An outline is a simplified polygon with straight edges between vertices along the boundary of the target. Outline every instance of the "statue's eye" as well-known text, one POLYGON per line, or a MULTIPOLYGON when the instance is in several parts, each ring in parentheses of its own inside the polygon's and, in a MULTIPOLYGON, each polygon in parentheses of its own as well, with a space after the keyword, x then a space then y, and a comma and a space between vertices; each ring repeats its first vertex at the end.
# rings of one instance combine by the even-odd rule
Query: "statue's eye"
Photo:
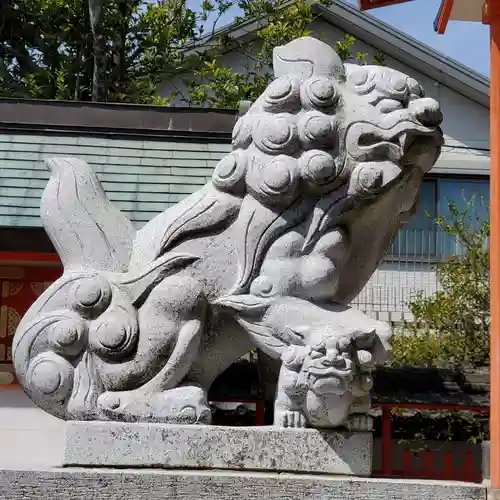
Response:
POLYGON ((343 337, 341 338, 340 338, 337 344, 337 347, 339 351, 343 352, 348 350, 351 345, 351 341, 349 338, 343 337))
POLYGON ((111 299, 111 289, 108 282, 102 278, 96 276, 82 280, 73 288, 73 308, 85 316, 95 316, 99 314, 108 307, 111 299))

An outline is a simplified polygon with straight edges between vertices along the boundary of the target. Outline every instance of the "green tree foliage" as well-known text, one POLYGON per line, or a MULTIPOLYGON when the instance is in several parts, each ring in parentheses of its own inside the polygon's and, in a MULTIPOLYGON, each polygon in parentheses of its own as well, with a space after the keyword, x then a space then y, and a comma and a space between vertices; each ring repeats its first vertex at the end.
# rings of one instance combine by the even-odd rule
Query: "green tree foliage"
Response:
MULTIPOLYGON (((241 101, 253 101, 262 93, 273 78, 272 61, 272 53, 274 48, 297 38, 314 34, 308 28, 316 16, 311 2, 307 0, 298 0, 291 5, 289 0, 244 0, 237 3, 243 9, 244 15, 234 20, 244 30, 248 21, 256 19, 259 26, 255 32, 255 39, 249 43, 248 39, 238 40, 226 33, 215 34, 212 39, 213 46, 202 55, 202 64, 196 66, 192 78, 188 83, 188 95, 183 98, 192 105, 205 105, 218 108, 237 108, 241 101), (243 73, 227 67, 219 56, 230 50, 243 55, 245 63, 243 73)), ((335 43, 335 48, 341 59, 345 61, 353 60, 366 63, 369 55, 361 52, 353 52, 356 39, 348 34, 335 43)), ((383 54, 377 53, 371 62, 375 64, 382 64, 383 54)), ((319 4, 328 5, 332 0, 318 0, 319 4)), ((323 39, 324 33, 314 33, 323 39)))
POLYGON ((478 216, 474 204, 474 199, 466 204, 465 210, 459 211, 454 203, 449 205, 450 216, 436 218, 437 228, 444 232, 446 236, 456 240, 461 251, 436 266, 440 286, 440 290, 430 297, 419 295, 409 302, 409 307, 414 317, 414 322, 407 324, 396 333, 393 344, 392 364, 396 366, 407 365, 431 366, 457 368, 468 368, 489 365, 489 329, 490 321, 489 260, 489 223, 478 216))
POLYGON ((1 95, 5 96, 145 103, 155 99, 155 88, 163 71, 174 73, 182 61, 184 48, 201 36, 199 32, 199 21, 194 12, 185 7, 185 0, 161 0, 153 3, 142 0, 7 0, 0 3, 0 83, 1 95))
MULTIPOLYGON (((159 82, 181 74, 194 75, 182 100, 188 104, 235 108, 241 100, 254 99, 268 83, 271 77, 271 56, 274 46, 309 33, 306 27, 314 18, 313 10, 308 2, 301 0, 290 6, 283 0, 203 0, 197 9, 189 8, 187 0, 6 0, 0 3, 0 96, 143 103, 168 105, 171 99, 158 97, 157 87, 159 82), (242 14, 234 21, 243 27, 252 19, 258 21, 257 39, 251 47, 218 30, 219 19, 235 8, 242 14), (249 62, 242 74, 223 66, 219 56, 231 49, 244 50, 249 62)), ((336 47, 344 58, 348 58, 355 39, 346 36, 336 47)), ((364 59, 364 54, 355 54, 355 58, 364 59)))

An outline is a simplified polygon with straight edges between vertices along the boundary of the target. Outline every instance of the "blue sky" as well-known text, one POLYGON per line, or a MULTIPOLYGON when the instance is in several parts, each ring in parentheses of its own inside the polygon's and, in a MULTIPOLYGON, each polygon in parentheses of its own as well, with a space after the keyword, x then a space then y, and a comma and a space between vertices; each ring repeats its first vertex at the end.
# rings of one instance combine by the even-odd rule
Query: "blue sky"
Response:
MULTIPOLYGON (((372 10, 369 13, 450 57, 489 77, 489 28, 480 23, 462 22, 452 22, 448 24, 447 32, 443 35, 436 34, 433 29, 433 22, 439 8, 440 0, 414 0, 406 3, 372 10)), ((230 12, 219 21, 219 26, 230 23, 236 12, 230 12)), ((192 6, 199 4, 200 0, 191 0, 187 2, 192 6)), ((350 3, 355 4, 357 0, 346 0, 350 3)))
MULTIPOLYGON (((489 28, 479 23, 450 21, 445 34, 441 35, 434 33, 433 22, 439 8, 440 0, 414 0, 406 3, 377 9, 370 11, 372 15, 404 32, 450 57, 489 77, 489 28)), ((356 2, 349 0, 350 4, 356 2)))

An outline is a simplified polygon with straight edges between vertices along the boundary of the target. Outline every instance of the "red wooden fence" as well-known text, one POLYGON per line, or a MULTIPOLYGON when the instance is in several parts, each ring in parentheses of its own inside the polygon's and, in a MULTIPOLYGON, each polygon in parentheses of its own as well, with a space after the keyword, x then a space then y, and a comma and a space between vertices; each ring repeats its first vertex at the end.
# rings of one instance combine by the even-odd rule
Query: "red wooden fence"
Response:
POLYGON ((453 480, 469 482, 482 482, 481 466, 475 462, 474 454, 470 451, 457 454, 451 451, 445 451, 440 454, 442 462, 437 464, 438 451, 426 450, 415 452, 410 449, 404 449, 400 468, 394 466, 394 441, 392 437, 392 410, 398 408, 441 411, 471 411, 479 413, 489 413, 489 408, 466 406, 462 406, 407 404, 381 404, 376 406, 382 407, 382 418, 381 469, 373 472, 372 476, 383 477, 447 480, 453 480))

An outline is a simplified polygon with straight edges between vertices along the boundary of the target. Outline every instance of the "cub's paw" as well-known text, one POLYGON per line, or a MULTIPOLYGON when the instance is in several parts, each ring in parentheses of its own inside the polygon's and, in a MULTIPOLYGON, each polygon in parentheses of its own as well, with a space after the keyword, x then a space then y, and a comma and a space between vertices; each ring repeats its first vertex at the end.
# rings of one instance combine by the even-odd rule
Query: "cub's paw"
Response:
POLYGON ((358 432, 368 432, 373 430, 373 421, 372 416, 360 414, 352 415, 348 418, 347 423, 347 427, 349 431, 358 432))
POLYGON ((306 428, 306 420, 303 414, 299 411, 285 411, 281 410, 275 412, 275 416, 274 425, 278 427, 293 428, 306 428))

